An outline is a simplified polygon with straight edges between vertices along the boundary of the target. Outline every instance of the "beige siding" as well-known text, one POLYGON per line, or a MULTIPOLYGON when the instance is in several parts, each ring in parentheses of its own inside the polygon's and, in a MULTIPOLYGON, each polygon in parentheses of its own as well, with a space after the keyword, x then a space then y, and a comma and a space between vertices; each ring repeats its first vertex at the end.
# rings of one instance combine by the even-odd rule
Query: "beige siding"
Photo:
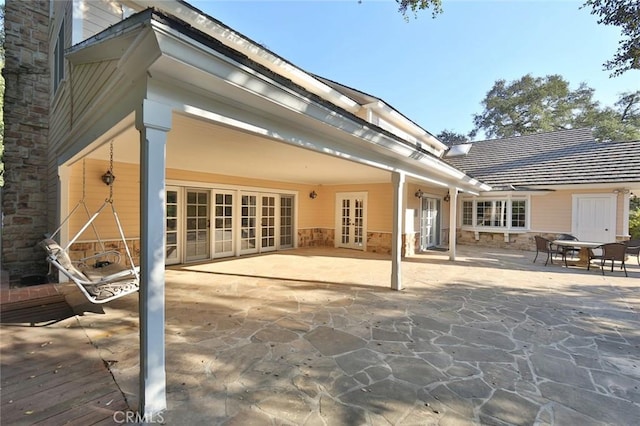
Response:
POLYGON ((530 216, 531 214, 530 228, 532 231, 545 232, 570 233, 572 226, 572 192, 568 191, 558 191, 540 196, 532 196, 531 201, 530 216))
POLYGON ((93 0, 89 1, 85 1, 83 7, 83 39, 89 38, 109 27, 122 20, 123 11, 120 2, 111 0, 93 0))
MULTIPOLYGON (((546 195, 531 197, 531 232, 567 233, 571 232, 572 226, 572 209, 573 195, 578 194, 597 194, 610 193, 611 191, 607 189, 593 189, 589 190, 575 190, 555 191, 546 195)), ((623 198, 620 194, 616 202, 616 235, 623 235, 624 213, 623 198)))
MULTIPOLYGON (((114 166, 114 173, 116 180, 113 186, 113 198, 115 207, 127 238, 139 238, 139 169, 137 165, 120 163, 114 166)), ((101 181, 101 177, 109 168, 108 160, 85 160, 86 176, 85 202, 91 215, 99 208, 109 196, 109 188, 101 181)), ((119 239, 119 235, 111 209, 108 205, 94 222, 101 240, 119 239)), ((82 161, 71 166, 69 196, 69 210, 70 212, 83 197, 82 179, 82 161)), ((69 220, 70 238, 89 220, 83 210, 79 210, 69 220)), ((92 241, 98 239, 92 230, 88 228, 78 241, 92 241)))
MULTIPOLYGON (((69 104, 70 70, 68 61, 64 63, 64 78, 55 96, 52 92, 49 120, 49 132, 48 136, 49 142, 49 159, 47 173, 49 184, 46 196, 47 202, 49 229, 52 231, 56 229, 60 220, 58 216, 58 167, 56 153, 70 131, 70 111, 69 104)), ((53 64, 57 37, 62 23, 64 22, 65 48, 70 47, 72 38, 72 23, 73 15, 72 2, 53 2, 53 21, 50 27, 49 41, 51 40, 49 48, 49 58, 50 68, 53 64)), ((51 83, 50 90, 54 89, 51 83)))
MULTIPOLYGON (((250 188, 263 188, 275 191, 296 191, 298 195, 297 227, 301 229, 310 228, 324 228, 333 229, 335 225, 335 197, 338 192, 366 192, 368 196, 368 230, 378 232, 391 232, 392 220, 392 188, 390 183, 358 185, 313 186, 282 182, 260 180, 172 169, 167 169, 167 179, 173 181, 227 185, 250 188), (309 193, 315 190, 319 196, 314 199, 309 198, 309 193)), ((133 164, 117 163, 113 166, 116 179, 114 186, 114 203, 128 239, 139 237, 139 167, 133 164)), ((99 179, 108 168, 108 160, 87 159, 85 163, 86 173, 86 203, 91 213, 99 208, 109 195, 109 188, 99 179)), ((82 197, 82 161, 70 167, 69 210, 71 210, 82 197)), ((119 239, 110 210, 104 212, 95 223, 102 240, 119 239)), ((76 214, 70 220, 70 234, 74 235, 87 220, 85 214, 76 214)), ((91 230, 85 232, 79 241, 89 241, 97 239, 91 230)))
POLYGON ((95 97, 103 90, 106 83, 116 70, 117 65, 117 61, 107 61, 78 66, 73 71, 73 85, 71 89, 73 98, 71 116, 71 120, 75 121, 84 114, 87 110, 95 101, 95 97))

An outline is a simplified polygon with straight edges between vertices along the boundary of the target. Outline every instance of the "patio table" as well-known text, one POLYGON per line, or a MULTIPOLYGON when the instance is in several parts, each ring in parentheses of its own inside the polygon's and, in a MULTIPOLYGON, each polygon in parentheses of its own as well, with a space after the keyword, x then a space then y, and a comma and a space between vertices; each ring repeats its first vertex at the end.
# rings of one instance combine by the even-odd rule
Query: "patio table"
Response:
POLYGON ((589 250, 600 246, 605 243, 599 242, 584 241, 574 240, 553 240, 552 243, 559 246, 572 247, 579 247, 579 258, 577 262, 572 262, 573 265, 578 266, 582 266, 586 267, 589 263, 589 250))

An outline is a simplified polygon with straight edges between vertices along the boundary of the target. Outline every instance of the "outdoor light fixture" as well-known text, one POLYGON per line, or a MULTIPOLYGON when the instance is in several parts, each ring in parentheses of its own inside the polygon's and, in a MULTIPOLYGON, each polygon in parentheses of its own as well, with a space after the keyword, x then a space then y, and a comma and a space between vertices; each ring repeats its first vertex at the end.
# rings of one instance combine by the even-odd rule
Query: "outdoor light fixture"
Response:
POLYGON ((312 200, 313 199, 317 198, 318 195, 316 191, 315 190, 313 191, 309 194, 309 196, 312 200))
POLYGON ((101 176, 101 180, 108 186, 112 185, 115 180, 116 177, 115 176, 109 169, 106 173, 101 176))
POLYGON ((445 195, 443 199, 445 202, 449 202, 451 197, 450 196, 449 190, 446 195, 445 195))
POLYGON ((415 197, 418 198, 422 198, 423 196, 423 191, 420 189, 418 189, 415 193, 415 197))

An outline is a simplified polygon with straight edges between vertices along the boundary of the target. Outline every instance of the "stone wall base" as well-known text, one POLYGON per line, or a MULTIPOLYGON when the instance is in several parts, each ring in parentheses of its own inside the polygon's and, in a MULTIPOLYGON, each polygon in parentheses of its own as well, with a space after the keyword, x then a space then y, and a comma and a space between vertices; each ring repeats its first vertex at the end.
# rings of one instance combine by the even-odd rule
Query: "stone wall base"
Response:
POLYGON ((302 248, 309 247, 334 247, 335 235, 334 229, 326 228, 306 228, 298 230, 298 247, 302 248))
POLYGON ((480 232, 478 241, 475 238, 475 233, 472 231, 459 230, 457 234, 457 244, 485 247, 490 247, 531 251, 535 251, 535 235, 540 235, 551 240, 556 239, 557 234, 553 233, 546 234, 536 233, 521 233, 508 235, 508 241, 505 241, 505 237, 503 233, 498 233, 480 232))

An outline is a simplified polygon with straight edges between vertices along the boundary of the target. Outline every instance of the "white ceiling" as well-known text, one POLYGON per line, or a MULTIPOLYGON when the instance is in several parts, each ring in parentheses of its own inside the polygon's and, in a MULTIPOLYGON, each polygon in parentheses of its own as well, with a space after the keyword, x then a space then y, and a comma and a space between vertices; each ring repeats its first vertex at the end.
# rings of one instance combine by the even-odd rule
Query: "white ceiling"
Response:
MULTIPOLYGON (((325 184, 390 182, 390 175, 387 171, 288 145, 284 143, 231 129, 192 118, 174 114, 172 130, 168 133, 167 150, 167 167, 202 172, 287 182, 294 182, 314 185, 325 184)), ((114 162, 139 163, 139 132, 131 126, 114 138, 114 162)), ((109 159, 109 145, 107 142, 88 156, 95 158, 109 159)))

